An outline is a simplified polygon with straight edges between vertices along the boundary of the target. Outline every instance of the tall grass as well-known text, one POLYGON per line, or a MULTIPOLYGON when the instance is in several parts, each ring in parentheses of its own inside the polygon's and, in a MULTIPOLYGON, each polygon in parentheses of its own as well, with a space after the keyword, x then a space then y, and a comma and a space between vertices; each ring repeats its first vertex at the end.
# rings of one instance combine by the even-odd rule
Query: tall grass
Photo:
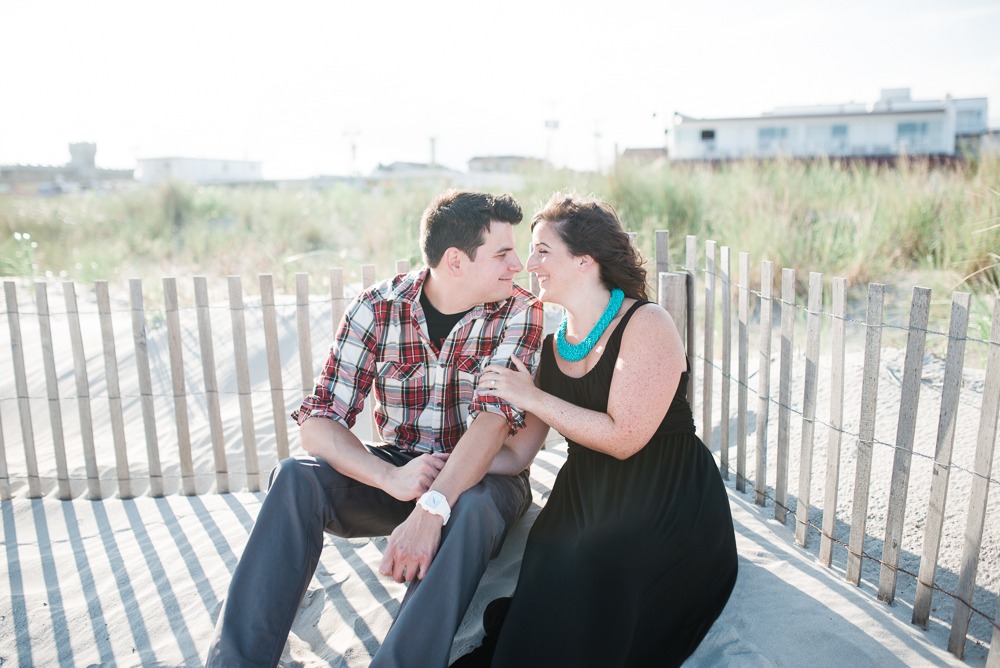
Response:
MULTIPOLYGON (((751 254, 752 260, 771 259, 780 267, 794 267, 804 286, 809 270, 844 276, 857 285, 913 271, 935 275, 936 287, 959 285, 985 295, 1000 289, 1000 156, 944 167, 913 159, 892 167, 819 161, 736 162, 719 166, 640 166, 621 163, 608 175, 554 171, 530 176, 516 195, 529 215, 555 190, 569 187, 604 197, 615 206, 627 227, 638 232, 641 247, 649 253, 655 229, 670 229, 675 261, 681 261, 684 235, 694 234, 751 254)), ((441 184, 364 191, 343 187, 320 190, 283 190, 268 186, 201 186, 169 182, 158 187, 54 197, 0 196, 0 275, 65 276, 83 282, 104 278, 240 274, 255 284, 257 272, 274 273, 280 287, 290 288, 294 271, 319 272, 330 266, 345 266, 349 280, 357 280, 360 263, 375 262, 380 276, 391 272, 394 259, 407 258, 419 264, 419 217, 441 184)), ((519 242, 527 249, 527 227, 519 229, 519 242)))
POLYGON ((685 234, 714 239, 736 250, 750 253, 752 260, 772 259, 778 267, 793 267, 804 283, 810 270, 843 276, 853 284, 886 279, 902 271, 945 272, 955 285, 971 274, 965 288, 990 291, 1000 290, 1000 228, 986 229, 1000 221, 1000 158, 991 156, 975 162, 948 167, 930 167, 926 161, 904 161, 894 168, 861 164, 845 165, 824 160, 812 162, 779 160, 767 163, 742 162, 713 167, 697 167, 654 170, 622 169, 609 177, 608 197, 619 204, 622 217, 648 239, 654 229, 668 227, 679 248, 685 234))

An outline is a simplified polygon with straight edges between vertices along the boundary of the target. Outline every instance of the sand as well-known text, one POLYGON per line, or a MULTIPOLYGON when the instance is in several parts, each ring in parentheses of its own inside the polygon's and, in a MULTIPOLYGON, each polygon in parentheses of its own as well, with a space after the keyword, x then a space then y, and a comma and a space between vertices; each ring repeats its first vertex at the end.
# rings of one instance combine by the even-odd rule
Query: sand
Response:
MULTIPOLYGON (((264 494, 241 494, 62 502, 50 497, 37 500, 17 499, 3 505, 5 574, 11 592, 0 621, 0 665, 41 666, 200 666, 232 572, 239 558, 264 494)), ((740 557, 740 576, 730 603, 687 666, 883 666, 964 665, 941 648, 947 631, 924 632, 909 624, 906 606, 887 607, 874 601, 870 586, 860 589, 844 582, 839 572, 820 567, 811 556, 792 544, 787 529, 767 519, 769 514, 730 489, 740 557)), ((284 666, 365 666, 385 635, 405 588, 376 573, 385 539, 340 539, 327 536, 321 563, 300 608, 282 660, 284 666)), ((455 641, 455 658, 480 642, 482 610, 492 598, 512 593, 527 532, 564 457, 564 446, 542 452, 534 469, 535 503, 510 535, 500 556, 491 564, 455 641)))
MULTIPOLYGON (((56 498, 55 465, 36 319, 26 313, 21 318, 35 440, 46 498, 27 500, 26 471, 12 373, 0 374, 0 414, 14 500, 2 503, 4 559, 0 564, 0 666, 201 665, 221 603, 264 494, 246 492, 243 460, 228 308, 220 302, 211 310, 232 494, 216 495, 194 309, 181 311, 186 373, 199 497, 177 495, 179 470, 164 327, 150 327, 148 335, 167 497, 149 498, 148 475, 128 304, 116 300, 115 329, 130 464, 137 499, 119 500, 114 482, 114 458, 97 309, 81 288, 81 307, 104 500, 87 501, 76 393, 65 316, 53 316, 54 344, 74 501, 64 502, 56 498)), ((891 607, 877 601, 878 565, 866 563, 860 588, 844 582, 845 549, 837 547, 831 570, 817 564, 818 536, 811 530, 807 549, 793 544, 791 517, 786 527, 773 520, 773 505, 755 507, 752 496, 735 492, 732 477, 728 483, 740 554, 740 578, 728 607, 688 665, 697 666, 858 666, 984 665, 992 627, 974 614, 964 664, 945 651, 952 606, 949 598, 937 593, 928 632, 909 624, 915 582, 901 574, 896 602, 891 607)), ((338 539, 328 536, 321 564, 300 609, 281 665, 364 666, 386 633, 405 588, 376 573, 385 539, 338 539)), ((501 555, 490 566, 456 639, 454 657, 479 643, 482 610, 491 599, 512 593, 526 535, 565 457, 565 447, 553 442, 537 459, 532 478, 536 502, 510 534, 501 555)), ((266 473, 277 461, 258 306, 248 299, 247 323, 255 421, 261 470, 266 473)), ((969 473, 952 472, 938 583, 954 590, 968 503, 969 473)), ((901 565, 915 572, 919 565, 931 461, 914 456, 901 565)), ((974 606, 993 614, 1000 577, 997 496, 991 495, 974 606)), ((894 443, 903 351, 885 349, 882 358, 876 438, 894 443)), ((892 449, 876 445, 865 550, 878 557, 881 551, 892 449)), ((955 451, 956 462, 971 469, 983 374, 969 371, 966 378, 955 451)), ((939 398, 936 359, 927 359, 921 398, 916 452, 933 455, 939 398)), ((294 304, 285 297, 278 309, 285 388, 299 387, 294 304)), ((855 443, 844 437, 836 537, 847 541, 855 463, 855 443)), ((859 414, 861 356, 852 352, 848 358, 844 429, 856 432, 859 414)), ((813 473, 811 521, 819 526, 828 434, 817 427, 813 473)), ((317 304, 311 311, 314 366, 322 362, 332 329, 328 305, 317 304)), ((789 488, 793 509, 799 477, 800 417, 792 420, 789 488)), ((828 419, 828 359, 821 363, 818 419, 828 419)), ((797 355, 792 406, 801 407, 803 359, 797 355)), ((0 365, 10 370, 8 327, 0 325, 0 365)), ((50 285, 50 310, 62 312, 62 290, 50 285)), ((302 392, 293 388, 284 392, 288 411, 298 404, 302 392)), ((769 447, 769 493, 773 495, 775 446, 769 447)), ((22 311, 34 311, 28 289, 18 291, 22 311)), ((773 397, 778 397, 777 345, 771 371, 773 397)), ((736 462, 734 386, 730 461, 736 462)), ((752 478, 754 413, 749 422, 750 473, 752 478)), ((769 434, 777 435, 777 409, 771 406, 769 434)), ((358 436, 369 437, 367 419, 359 419, 358 436)), ((300 452, 295 428, 290 428, 292 452, 300 452)), ((695 415, 701 415, 699 382, 695 415)))

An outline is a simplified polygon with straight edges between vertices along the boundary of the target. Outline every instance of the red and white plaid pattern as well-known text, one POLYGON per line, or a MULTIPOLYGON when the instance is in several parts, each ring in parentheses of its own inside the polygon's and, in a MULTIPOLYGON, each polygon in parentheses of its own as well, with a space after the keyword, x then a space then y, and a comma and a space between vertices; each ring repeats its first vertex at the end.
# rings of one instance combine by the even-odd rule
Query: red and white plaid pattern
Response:
POLYGON ((504 415, 512 434, 524 426, 524 412, 499 398, 481 395, 475 390, 483 368, 493 362, 514 368, 511 356, 516 355, 534 372, 543 332, 543 312, 540 303, 529 292, 515 285, 513 296, 505 301, 479 305, 464 316, 444 341, 441 351, 436 353, 428 338, 424 313, 418 299, 428 272, 427 268, 388 280, 363 292, 348 308, 314 391, 291 416, 301 425, 309 417, 327 417, 352 427, 374 383, 375 417, 382 440, 406 451, 451 452, 470 423, 482 410, 504 415))

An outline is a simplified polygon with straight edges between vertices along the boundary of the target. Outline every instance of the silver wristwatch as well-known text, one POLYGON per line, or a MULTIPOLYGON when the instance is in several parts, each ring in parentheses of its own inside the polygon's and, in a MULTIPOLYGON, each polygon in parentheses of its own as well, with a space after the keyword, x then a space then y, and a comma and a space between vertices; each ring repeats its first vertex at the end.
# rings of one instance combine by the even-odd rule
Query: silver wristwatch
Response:
POLYGON ((437 515, 443 518, 443 525, 447 524, 451 513, 451 509, 444 494, 437 491, 428 491, 421 496, 417 502, 419 506, 429 513, 437 515))

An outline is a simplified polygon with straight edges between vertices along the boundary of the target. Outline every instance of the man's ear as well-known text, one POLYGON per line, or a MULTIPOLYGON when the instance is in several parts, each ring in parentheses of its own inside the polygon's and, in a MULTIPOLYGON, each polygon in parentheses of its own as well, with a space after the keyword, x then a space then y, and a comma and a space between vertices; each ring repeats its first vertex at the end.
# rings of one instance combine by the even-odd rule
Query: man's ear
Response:
POLYGON ((587 271, 590 267, 594 265, 594 261, 592 257, 588 255, 583 255, 574 258, 574 262, 578 263, 578 270, 582 273, 587 271))
POLYGON ((441 265, 450 276, 454 278, 460 278, 464 273, 465 265, 469 260, 465 253, 459 249, 454 247, 449 247, 444 253, 441 265))

